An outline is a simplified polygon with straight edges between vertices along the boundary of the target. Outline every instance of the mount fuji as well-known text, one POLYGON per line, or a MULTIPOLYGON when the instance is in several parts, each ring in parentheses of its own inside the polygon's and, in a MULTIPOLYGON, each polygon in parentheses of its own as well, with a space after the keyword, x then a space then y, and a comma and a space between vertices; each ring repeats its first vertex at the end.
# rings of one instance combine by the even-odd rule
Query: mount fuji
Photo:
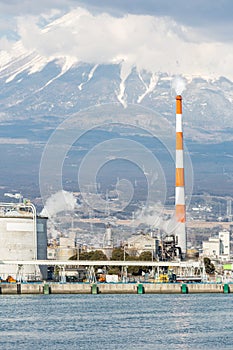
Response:
MULTIPOLYGON (((69 117, 93 106, 109 105, 113 111, 116 104, 121 105, 124 110, 131 105, 143 108, 161 116, 162 120, 170 125, 175 126, 175 94, 172 88, 172 82, 176 76, 168 72, 152 71, 145 68, 139 68, 135 65, 127 66, 123 60, 103 62, 99 61, 86 62, 75 56, 58 50, 58 54, 43 54, 43 50, 28 48, 25 42, 19 40, 13 46, 10 52, 0 51, 0 87, 1 91, 0 118, 1 125, 0 134, 0 144, 5 147, 12 145, 16 148, 13 153, 17 156, 19 147, 24 148, 20 166, 24 167, 26 163, 34 164, 33 172, 34 176, 38 176, 38 166, 41 154, 41 148, 37 158, 33 156, 29 159, 24 155, 30 153, 32 148, 43 147, 54 129, 69 117)), ((186 85, 183 93, 184 139, 192 145, 194 173, 198 168, 197 181, 199 188, 216 189, 213 183, 219 182, 223 173, 228 177, 233 169, 231 165, 233 133, 233 83, 229 77, 219 76, 214 77, 186 75, 181 76, 186 85), (206 156, 211 163, 211 167, 206 168, 206 156), (221 162, 217 172, 215 166, 217 161, 221 162), (207 181, 206 173, 214 179, 207 181)), ((3 152, 2 161, 8 164, 1 173, 0 180, 2 184, 14 166, 7 163, 10 159, 8 154, 3 152)), ((73 20, 71 14, 46 26, 41 33, 49 33, 56 27, 68 20, 73 20)), ((21 171, 18 166, 17 181, 22 175, 21 182, 25 181, 25 174, 27 170, 21 171)), ((87 128, 91 118, 96 116, 92 113, 85 121, 87 128)), ((228 180, 227 192, 232 186, 232 179, 228 180)), ((145 113, 143 117, 146 123, 150 113, 145 113)))

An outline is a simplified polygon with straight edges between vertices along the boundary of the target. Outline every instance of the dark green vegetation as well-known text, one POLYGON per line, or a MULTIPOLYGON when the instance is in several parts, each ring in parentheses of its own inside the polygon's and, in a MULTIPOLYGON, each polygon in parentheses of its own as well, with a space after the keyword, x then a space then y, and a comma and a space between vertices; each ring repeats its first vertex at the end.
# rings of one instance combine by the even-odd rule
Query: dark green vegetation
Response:
MULTIPOLYGON (((111 260, 114 261, 154 261, 156 260, 152 259, 152 255, 150 251, 146 251, 142 252, 138 257, 134 254, 130 255, 121 248, 116 248, 114 249, 113 250, 111 260)), ((70 260, 84 260, 95 261, 108 260, 107 256, 101 251, 97 250, 93 251, 80 253, 78 257, 76 253, 73 257, 70 258, 70 260)), ((127 270, 129 274, 136 275, 140 275, 143 271, 148 273, 149 269, 145 267, 135 266, 129 266, 127 270)), ((118 266, 112 266, 108 268, 108 274, 120 274, 121 270, 122 269, 118 266)))
POLYGON ((205 257, 204 260, 205 269, 207 274, 213 274, 215 271, 215 267, 213 263, 211 263, 211 260, 207 257, 205 257))
POLYGON ((96 251, 84 252, 80 253, 78 257, 77 254, 76 254, 69 259, 71 260, 82 260, 95 261, 108 260, 106 256, 103 252, 99 250, 94 250, 96 251))

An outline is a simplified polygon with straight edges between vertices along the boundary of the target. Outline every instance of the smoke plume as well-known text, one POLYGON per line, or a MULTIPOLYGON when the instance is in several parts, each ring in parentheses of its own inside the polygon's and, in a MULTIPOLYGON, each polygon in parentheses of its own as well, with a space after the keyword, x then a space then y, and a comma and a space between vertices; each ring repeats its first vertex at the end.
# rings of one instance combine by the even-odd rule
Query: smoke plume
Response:
POLYGON ((180 76, 176 76, 173 80, 172 83, 172 87, 175 91, 177 96, 178 95, 181 95, 185 89, 186 87, 186 83, 184 79, 180 76))
POLYGON ((72 211, 75 209, 76 203, 76 199, 73 194, 73 193, 62 190, 54 194, 50 197, 47 200, 43 209, 41 213, 42 216, 46 216, 50 218, 54 217, 59 213, 63 211, 72 211))

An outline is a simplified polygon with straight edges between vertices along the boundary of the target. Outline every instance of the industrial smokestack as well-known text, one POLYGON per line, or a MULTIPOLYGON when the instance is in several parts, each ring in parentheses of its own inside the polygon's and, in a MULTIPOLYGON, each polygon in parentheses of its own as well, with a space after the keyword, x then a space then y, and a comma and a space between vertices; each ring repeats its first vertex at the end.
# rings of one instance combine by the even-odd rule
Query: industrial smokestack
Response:
POLYGON ((175 196, 176 218, 176 223, 175 234, 177 246, 181 248, 182 254, 183 259, 186 254, 187 243, 186 236, 186 224, 185 226, 186 218, 185 202, 184 179, 184 161, 183 142, 183 138, 182 115, 182 99, 181 95, 177 95, 176 98, 176 187, 175 196))
POLYGON ((108 224, 107 223, 106 228, 104 239, 104 246, 107 247, 112 247, 113 244, 112 239, 112 231, 111 226, 112 225, 108 224))

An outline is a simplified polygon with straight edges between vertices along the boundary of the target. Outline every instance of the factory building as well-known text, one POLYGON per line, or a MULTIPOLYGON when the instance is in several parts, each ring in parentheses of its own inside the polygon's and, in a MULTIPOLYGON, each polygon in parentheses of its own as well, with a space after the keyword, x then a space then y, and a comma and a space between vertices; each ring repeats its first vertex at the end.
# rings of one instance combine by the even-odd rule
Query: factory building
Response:
POLYGON ((150 235, 141 234, 139 235, 135 235, 129 238, 127 242, 126 252, 130 255, 136 254, 135 255, 137 256, 146 251, 150 251, 152 255, 152 257, 157 257, 158 245, 158 240, 150 236, 150 235))
POLYGON ((1 261, 5 262, 4 264, 0 264, 0 276, 2 280, 6 280, 8 276, 12 276, 16 280, 32 280, 47 279, 47 270, 46 266, 25 265, 7 264, 6 261, 24 261, 43 260, 47 259, 47 218, 37 216, 35 206, 29 202, 24 203, 0 203, 0 253, 1 261))
POLYGON ((220 247, 219 252, 220 259, 223 261, 229 261, 230 259, 230 232, 226 230, 224 230, 219 232, 220 247))
POLYGON ((207 256, 206 257, 219 259, 223 261, 229 261, 230 259, 230 232, 226 230, 224 230, 219 232, 219 236, 215 238, 211 237, 210 237, 208 241, 203 241, 203 256, 207 256))

